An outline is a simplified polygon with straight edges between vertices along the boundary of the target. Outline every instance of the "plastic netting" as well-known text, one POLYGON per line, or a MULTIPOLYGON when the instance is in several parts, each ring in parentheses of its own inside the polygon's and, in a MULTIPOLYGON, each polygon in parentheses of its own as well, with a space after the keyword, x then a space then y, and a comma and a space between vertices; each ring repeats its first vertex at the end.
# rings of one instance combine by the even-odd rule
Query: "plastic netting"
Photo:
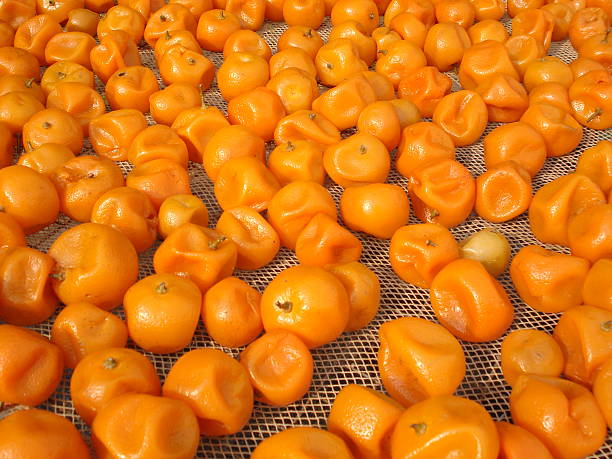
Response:
MULTIPOLYGON (((382 289, 381 305, 377 317, 364 329, 343 335, 336 341, 313 351, 315 370, 311 388, 304 398, 286 407, 272 407, 256 402, 250 422, 237 434, 219 438, 202 437, 196 457, 217 458, 247 458, 259 442, 271 435, 290 427, 299 426, 326 427, 326 420, 336 395, 344 385, 355 383, 384 392, 377 367, 378 329, 383 322, 406 316, 417 316, 436 321, 430 305, 428 291, 405 283, 394 274, 388 260, 389 242, 357 233, 363 244, 362 262, 379 276, 382 289)), ((500 340, 480 344, 462 342, 467 361, 467 372, 456 394, 480 402, 496 420, 511 420, 508 403, 510 388, 504 381, 500 368, 500 340)), ((526 213, 505 224, 492 224, 473 214, 466 222, 451 230, 458 241, 481 229, 493 227, 505 235, 511 244, 513 257, 522 246, 539 243, 531 233, 526 213)), ((582 151, 603 139, 612 139, 612 130, 600 131, 585 129, 583 138, 577 149, 566 156, 547 159, 545 166, 533 179, 534 191, 556 178, 573 171, 582 151)), ((558 314, 539 313, 523 303, 514 290, 509 276, 506 272, 499 278, 515 307, 515 319, 510 329, 535 328, 551 332, 558 319, 558 314)), ((260 291, 281 271, 299 262, 291 251, 282 248, 275 260, 264 268, 254 272, 236 271, 236 275, 260 291)), ((175 361, 187 350, 204 347, 219 348, 236 358, 240 349, 221 348, 208 336, 201 321, 190 346, 181 353, 168 355, 145 354, 154 363, 162 382, 175 361)), ((74 410, 69 393, 70 370, 69 369, 55 394, 41 407, 71 419, 89 442, 90 431, 74 410)), ((205 202, 209 210, 212 226, 222 212, 214 197, 212 182, 206 176, 201 165, 190 163, 189 169, 192 191, 205 202)), ((56 223, 28 237, 31 247, 46 251, 59 234, 76 223, 62 215, 56 223)), ((457 158, 476 177, 484 171, 482 140, 468 147, 457 148, 457 158)), ((277 40, 287 26, 281 23, 266 23, 260 32, 275 53, 277 40)), ((549 53, 569 63, 577 56, 569 41, 553 43, 549 53)), ((152 258, 158 244, 140 255, 140 278, 153 273, 152 258)), ((215 84, 206 93, 206 102, 226 111, 226 104, 215 84)), ((152 51, 147 45, 141 49, 142 64, 154 70, 162 87, 152 51)), ((612 458, 612 441, 609 435, 607 443, 592 457, 612 458)), ((392 170, 388 179, 389 183, 399 184, 407 190, 407 180, 392 170)), ((32 328, 48 337, 54 318, 32 328)), ((343 191, 340 187, 330 182, 327 187, 337 203, 343 191)), ((219 68, 223 59, 222 53, 204 52, 219 68)), ((331 26, 328 18, 319 30, 325 40, 328 36, 331 26)), ((448 72, 454 83, 453 91, 459 89, 456 73, 448 72)), ((490 122, 484 135, 500 124, 490 122)), ((126 174, 132 167, 125 162, 120 164, 126 174)), ((567 252, 565 247, 545 246, 550 249, 567 252)), ((94 153, 87 142, 83 153, 94 153)), ((98 90, 103 93, 103 84, 97 79, 98 90)), ((411 216, 409 223, 419 223, 415 216, 411 216)), ((115 313, 123 315, 120 307, 115 313)))

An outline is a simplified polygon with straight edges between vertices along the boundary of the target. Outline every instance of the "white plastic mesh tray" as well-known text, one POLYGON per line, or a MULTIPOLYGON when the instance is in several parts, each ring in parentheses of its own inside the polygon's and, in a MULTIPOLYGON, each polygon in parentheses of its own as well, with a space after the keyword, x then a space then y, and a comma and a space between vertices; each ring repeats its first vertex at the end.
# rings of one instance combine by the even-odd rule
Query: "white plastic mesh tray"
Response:
MULTIPOLYGON (((380 311, 367 328, 341 336, 336 342, 313 351, 315 370, 311 388, 304 398, 287 407, 277 408, 256 402, 251 420, 242 431, 234 435, 218 438, 202 437, 197 457, 216 458, 247 458, 258 443, 272 434, 293 426, 312 426, 325 428, 328 413, 336 395, 344 385, 355 383, 383 391, 377 367, 376 353, 379 345, 377 330, 381 323, 404 316, 417 316, 435 321, 427 291, 405 283, 394 274, 388 261, 388 242, 356 233, 364 245, 361 261, 379 275, 382 289, 380 311)), ((510 389, 504 382, 499 363, 501 339, 484 344, 462 343, 467 361, 466 377, 456 393, 481 403, 496 420, 511 420, 508 405, 510 389)), ((527 216, 523 215, 505 224, 492 224, 475 215, 451 231, 459 241, 476 231, 493 226, 509 239, 513 255, 524 245, 539 243, 530 232, 527 216)), ((603 139, 612 140, 612 130, 600 131, 585 129, 582 141, 575 151, 566 156, 547 159, 545 166, 533 179, 534 191, 556 178, 573 171, 582 151, 603 139)), ((510 330, 534 327, 551 333, 559 315, 539 313, 523 303, 514 290, 507 272, 499 278, 508 293, 515 308, 515 319, 510 330)), ((236 275, 260 291, 281 271, 298 262, 291 251, 282 248, 275 260, 267 266, 254 272, 236 271, 236 275)), ((88 441, 89 429, 75 412, 69 394, 70 369, 64 378, 57 391, 42 407, 66 417, 75 423, 88 441)), ((222 212, 214 197, 213 186, 199 164, 190 163, 189 169, 192 191, 206 203, 212 227, 222 212)), ((61 232, 76 223, 62 215, 57 222, 40 232, 28 237, 29 245, 45 252, 61 232)), ((482 140, 472 146, 457 148, 457 159, 466 166, 475 177, 485 171, 482 140)), ((189 349, 208 347, 220 348, 236 358, 240 350, 223 348, 212 341, 200 323, 189 349)), ((162 356, 145 352, 155 365, 162 381, 173 364, 182 353, 162 356)), ((266 23, 260 32, 275 53, 277 40, 287 26, 280 23, 266 23)), ((569 63, 577 56, 569 41, 553 43, 549 53, 569 63)), ((140 255, 140 277, 154 273, 151 260, 157 245, 140 255)), ((206 93, 206 102, 226 111, 226 104, 215 84, 206 93)), ((154 70, 163 88, 151 49, 146 46, 141 49, 142 64, 154 70)), ((609 436, 607 442, 592 458, 612 458, 612 441, 609 436)), ((387 182, 401 185, 407 190, 407 180, 393 170, 387 182)), ((55 317, 32 328, 48 336, 55 317)), ((326 185, 337 203, 343 190, 331 182, 326 185)), ((223 58, 221 53, 204 52, 219 68, 223 58)), ((325 40, 332 26, 327 19, 319 31, 325 40)), ((459 88, 456 74, 449 72, 455 91, 459 88)), ((131 169, 131 165, 125 161, 120 165, 126 174, 131 169)), ((500 124, 490 122, 484 135, 500 124)), ((94 153, 87 142, 83 153, 94 153)), ((103 93, 103 84, 96 78, 99 90, 103 93)), ((553 249, 567 252, 566 248, 546 246, 553 249)), ((419 223, 413 215, 408 223, 419 223)))

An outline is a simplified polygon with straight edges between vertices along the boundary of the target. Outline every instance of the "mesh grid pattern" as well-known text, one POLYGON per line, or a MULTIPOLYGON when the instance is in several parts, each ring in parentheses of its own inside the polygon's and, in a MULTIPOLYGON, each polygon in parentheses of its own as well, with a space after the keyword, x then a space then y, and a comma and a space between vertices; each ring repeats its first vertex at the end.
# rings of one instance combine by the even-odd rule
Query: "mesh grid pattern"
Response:
MULTIPOLYGON (((315 364, 315 370, 311 388, 304 398, 287 407, 272 407, 256 402, 251 420, 240 433, 222 438, 202 437, 197 457, 216 458, 247 458, 258 443, 270 435, 294 426, 312 426, 325 428, 327 416, 336 395, 344 385, 355 383, 383 391, 377 367, 376 354, 379 344, 377 329, 383 322, 406 316, 417 316, 436 321, 427 291, 403 282, 393 272, 388 261, 389 242, 356 233, 363 244, 362 262, 378 274, 382 289, 381 305, 377 317, 364 329, 343 335, 336 341, 312 352, 315 364)), ((467 361, 467 372, 456 394, 480 402, 496 420, 511 420, 508 405, 510 387, 505 384, 499 367, 501 339, 483 344, 462 342, 467 361)), ((530 231, 527 216, 523 214, 514 220, 500 225, 490 223, 474 215, 452 231, 458 241, 483 228, 494 227, 507 237, 512 247, 512 256, 524 245, 539 244, 530 231)), ((534 191, 557 177, 572 172, 582 151, 603 139, 612 139, 612 130, 596 132, 585 128, 583 140, 575 151, 563 157, 547 159, 545 167, 533 180, 534 191)), ((514 290, 509 276, 506 272, 499 279, 506 290, 515 308, 515 319, 510 329, 535 328, 551 332, 558 319, 558 314, 542 314, 525 305, 514 290)), ((274 261, 256 272, 236 271, 236 275, 260 291, 281 271, 297 263, 295 254, 282 248, 274 261)), ((236 358, 240 350, 223 348, 212 341, 200 322, 190 346, 181 353, 161 356, 145 352, 155 366, 162 381, 175 361, 187 350, 204 347, 219 348, 236 358)), ((73 409, 69 392, 70 369, 66 374, 57 391, 42 407, 71 419, 89 442, 90 431, 73 409)), ((193 193, 203 200, 209 210, 211 225, 220 216, 221 210, 215 200, 212 185, 199 164, 190 163, 189 171, 193 193)), ((77 223, 61 215, 57 222, 40 232, 28 237, 30 246, 46 251, 61 232, 77 223)), ((482 139, 474 145, 457 149, 457 158, 476 177, 484 171, 482 139)), ((280 23, 266 23, 260 32, 275 52, 279 36, 288 26, 280 23)), ((549 53, 569 63, 577 56, 569 41, 553 43, 549 53)), ((140 278, 153 273, 152 258, 158 244, 140 255, 140 278)), ((208 104, 217 106, 225 112, 227 105, 214 83, 205 96, 208 104)), ((154 70, 162 87, 152 51, 146 44, 141 50, 142 64, 154 70)), ((612 457, 612 440, 608 436, 608 441, 592 458, 612 457)), ((48 336, 55 317, 32 328, 48 336)), ((392 170, 388 182, 406 187, 407 180, 392 170)), ((338 186, 328 182, 328 188, 337 204, 343 190, 338 186)), ((218 68, 222 62, 222 53, 204 52, 218 68)), ((328 17, 319 31, 325 40, 331 28, 328 17)), ((449 72, 455 90, 459 89, 456 73, 449 72)), ((132 166, 126 162, 120 165, 126 174, 132 166)), ((489 123, 485 135, 500 124, 489 123)), ((566 248, 545 246, 550 249, 567 252, 566 248)), ((103 93, 103 84, 96 78, 98 90, 103 93)), ((84 153, 92 153, 91 147, 86 143, 84 153)), ((409 224, 420 222, 412 215, 409 224)), ((124 316, 119 309, 116 314, 124 316)))

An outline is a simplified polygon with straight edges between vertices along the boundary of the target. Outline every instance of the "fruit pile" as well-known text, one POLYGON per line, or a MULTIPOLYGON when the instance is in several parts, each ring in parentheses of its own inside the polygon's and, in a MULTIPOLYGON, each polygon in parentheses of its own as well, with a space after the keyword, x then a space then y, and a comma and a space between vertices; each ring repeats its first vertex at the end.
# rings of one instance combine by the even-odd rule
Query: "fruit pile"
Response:
POLYGON ((612 424, 612 44, 609 40, 612 4, 603 0, 452 0, 118 0, 0 0, 0 403, 0 456, 67 458, 107 457, 170 458, 210 457, 409 458, 458 456, 473 458, 579 458, 612 454, 608 431, 612 424))

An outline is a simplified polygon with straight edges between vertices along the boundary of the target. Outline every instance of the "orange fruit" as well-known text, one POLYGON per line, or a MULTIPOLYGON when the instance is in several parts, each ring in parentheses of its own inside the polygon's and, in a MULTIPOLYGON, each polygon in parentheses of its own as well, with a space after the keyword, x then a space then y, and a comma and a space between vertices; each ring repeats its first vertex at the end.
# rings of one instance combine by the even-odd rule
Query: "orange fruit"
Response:
POLYGON ((323 212, 312 217, 300 233, 296 241, 295 253, 298 260, 303 266, 319 266, 323 267, 330 264, 356 261, 360 258, 362 250, 361 241, 333 218, 323 212))
POLYGON ((327 422, 329 431, 337 435, 344 440, 356 458, 382 459, 389 456, 390 442, 390 435, 404 409, 394 400, 383 394, 372 389, 354 384, 349 384, 341 389, 336 396, 331 408, 327 422), (358 418, 360 422, 353 422, 358 418))
POLYGON ((0 324, 0 398, 4 403, 34 406, 41 404, 51 396, 62 379, 64 367, 62 355, 60 348, 53 344, 44 336, 36 332, 16 326, 7 324, 0 324))
POLYGON ((128 187, 119 187, 112 189, 101 195, 92 208, 91 221, 95 223, 106 224, 120 231, 128 237, 138 252, 143 252, 152 246, 157 237, 157 217, 155 209, 146 194, 136 189, 128 187))
POLYGON ((308 457, 343 459, 351 459, 353 456, 345 443, 340 437, 322 429, 311 427, 293 427, 270 436, 259 443, 251 455, 251 459, 265 459, 276 457, 281 452, 297 457, 301 456, 308 457))
POLYGON ((70 393, 75 409, 87 424, 91 424, 99 411, 111 400, 123 394, 130 393, 140 393, 158 395, 161 389, 159 379, 152 363, 142 354, 132 349, 118 348, 109 348, 94 352, 84 357, 76 366, 70 380, 70 393))
POLYGON ((55 260, 56 264, 52 278, 52 285, 58 297, 66 304, 81 302, 88 302, 108 311, 122 303, 124 294, 136 280, 138 275, 138 259, 136 251, 126 236, 119 231, 109 226, 95 223, 84 223, 66 230, 55 240, 47 252, 55 260), (104 263, 91 263, 91 260, 104 260, 104 263))
POLYGON ((343 222, 347 227, 354 231, 361 231, 380 239, 389 239, 399 228, 407 223, 410 215, 410 205, 407 194, 399 185, 380 183, 373 183, 346 188, 343 192, 340 201, 340 210, 343 222))
POLYGON ((356 133, 325 149, 323 157, 324 168, 332 180, 342 187, 347 188, 352 186, 370 183, 381 183, 386 181, 390 168, 390 157, 386 146, 376 137, 367 133, 356 133))
POLYGON ((116 188, 123 187, 124 183, 123 172, 115 162, 107 158, 94 155, 83 155, 71 159, 57 169, 51 177, 59 195, 62 212, 74 220, 81 222, 87 222, 91 220, 92 212, 98 201, 104 194, 116 188))
POLYGON ((3 307, 0 311, 0 319, 12 324, 25 326, 39 323, 50 317, 58 307, 58 300, 53 291, 49 282, 53 269, 53 260, 49 255, 29 247, 14 246, 0 248, 0 301, 3 307))
POLYGON ((264 328, 267 332, 280 329, 292 332, 298 336, 310 348, 318 347, 337 339, 345 329, 348 322, 350 308, 348 295, 339 279, 331 273, 320 267, 311 267, 298 265, 284 270, 267 286, 263 293, 261 301, 261 311, 264 328))
POLYGON ((8 457, 33 458, 38 457, 45 457, 51 459, 85 459, 90 458, 89 448, 76 428, 68 419, 48 411, 40 409, 17 410, 0 420, 0 450, 8 457))
POLYGON ((197 420, 193 412, 184 402, 142 393, 130 393, 114 398, 100 410, 92 425, 92 442, 99 457, 119 457, 129 455, 142 458, 151 457, 186 458, 194 456, 199 444, 199 436, 197 420))
POLYGON ((521 375, 528 374, 557 377, 561 374, 564 366, 564 357, 560 347, 552 336, 540 330, 532 329, 521 329, 510 332, 504 339, 501 346, 501 368, 505 379, 512 387, 521 375))
POLYGON ((228 277, 219 281, 208 290, 204 296, 201 308, 201 317, 209 336, 222 346, 229 347, 241 347, 247 345, 260 335, 263 329, 261 318, 260 307, 261 294, 251 286, 242 280, 235 277, 228 277))
POLYGON ((26 234, 31 234, 50 224, 56 219, 59 212, 59 199, 53 183, 44 175, 26 166, 16 165, 0 169, 0 207, 18 223, 26 234))
POLYGON ((392 269, 402 280, 422 288, 429 288, 435 277, 442 268, 459 257, 459 248, 457 242, 449 230, 440 224, 432 223, 424 223, 404 226, 398 229, 392 236, 389 251, 389 257, 392 269))
POLYGON ((387 322, 379 327, 380 346, 378 353, 378 365, 383 385, 388 393, 396 400, 406 407, 434 396, 453 394, 464 378, 466 365, 464 353, 457 339, 446 329, 440 325, 418 317, 405 317, 387 322))
POLYGON ((572 380, 588 387, 592 384, 599 367, 612 357, 612 350, 610 343, 609 331, 612 326, 612 311, 588 305, 583 305, 568 309, 563 313, 553 332, 553 336, 560 346, 565 358, 565 365, 563 369, 563 375, 572 380))
POLYGON ((99 350, 111 348, 121 348, 127 344, 128 332, 125 323, 117 316, 109 312, 105 311, 90 303, 73 303, 64 307, 55 320, 51 329, 51 342, 55 344, 61 349, 66 367, 73 368, 86 356, 99 350))
POLYGON ((280 238, 276 231, 264 217, 252 208, 244 206, 240 206, 224 211, 217 221, 216 231, 232 240, 237 248, 237 258, 236 265, 239 269, 250 270, 256 270, 266 265, 274 259, 280 247, 280 238))
POLYGON ((607 432, 606 423, 594 397, 588 389, 577 383, 559 378, 530 375, 523 375, 517 381, 510 396, 510 408, 513 421, 533 434, 549 449, 553 456, 566 459, 586 457, 599 449, 605 443, 607 432))
POLYGON ((527 430, 523 428, 505 421, 496 421, 495 424, 499 436, 500 446, 500 456, 509 459, 517 459, 528 456, 534 459, 552 459, 552 455, 540 440, 534 435, 527 430))
POLYGON ((268 206, 267 218, 269 222, 279 235, 281 244, 290 249, 294 250, 299 234, 314 215, 321 212, 325 213, 331 217, 336 218, 337 214, 335 203, 327 190, 320 184, 310 181, 297 181, 289 183, 279 190, 271 199, 268 206))
POLYGON ((514 315, 514 310, 502 285, 488 273, 480 262, 466 258, 453 261, 440 270, 431 284, 430 297, 433 309, 439 321, 456 336, 469 342, 484 342, 496 339, 503 335, 513 321, 514 315))
POLYGON ((249 381, 248 373, 240 363, 218 349, 196 349, 183 354, 176 362, 168 373, 163 386, 163 395, 168 398, 181 400, 187 403, 197 416, 201 435, 214 436, 230 435, 241 430, 250 418, 253 408, 253 389, 249 381))
POLYGON ((235 267, 237 256, 237 247, 231 240, 214 230, 200 226, 194 223, 185 223, 172 232, 157 249, 153 258, 153 265, 157 273, 174 273, 190 279, 204 292, 220 280, 231 275, 235 267))
POLYGON ((147 351, 162 354, 178 352, 186 347, 191 341, 198 323, 200 309, 202 302, 202 296, 197 285, 188 279, 182 278, 172 274, 153 274, 138 281, 129 288, 124 297, 123 303, 129 335, 136 344, 147 351))
POLYGON ((422 401, 406 409, 400 417, 393 432, 391 439, 391 457, 400 458, 420 455, 434 457, 452 454, 475 459, 496 458, 499 451, 499 440, 495 425, 487 411, 478 403, 468 399, 449 395, 439 395, 422 401))
POLYGON ((275 406, 286 406, 302 398, 307 392, 311 384, 314 364, 310 351, 302 341, 294 334, 285 330, 275 330, 266 333, 248 345, 240 355, 240 362, 246 369, 255 391, 256 400, 275 406))
POLYGON ((177 194, 168 197, 162 203, 159 209, 158 216, 158 229, 160 237, 164 239, 173 231, 185 223, 193 223, 207 228, 209 220, 207 207, 203 201, 195 195, 187 194, 177 194))

